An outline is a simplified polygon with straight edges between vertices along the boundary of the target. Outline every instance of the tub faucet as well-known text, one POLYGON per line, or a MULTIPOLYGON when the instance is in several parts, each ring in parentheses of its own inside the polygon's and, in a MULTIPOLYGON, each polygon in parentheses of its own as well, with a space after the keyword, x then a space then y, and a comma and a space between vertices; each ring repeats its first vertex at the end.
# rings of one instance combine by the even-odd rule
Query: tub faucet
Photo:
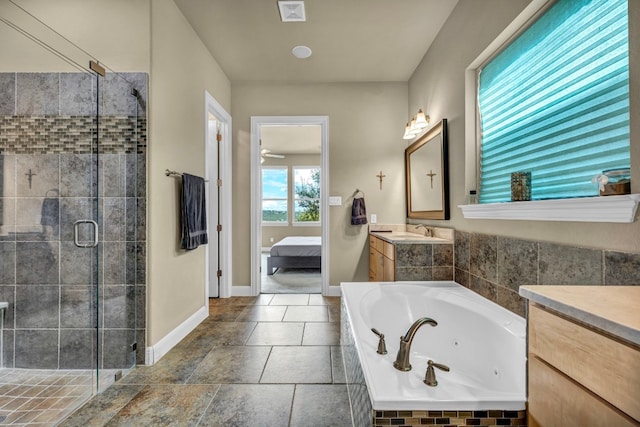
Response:
POLYGON ((403 371, 407 371, 411 370, 410 357, 410 351, 413 339, 418 329, 425 324, 428 324, 434 327, 437 326, 437 322, 431 318, 423 317, 414 322, 403 337, 400 337, 400 344, 396 359, 393 365, 396 369, 403 371))

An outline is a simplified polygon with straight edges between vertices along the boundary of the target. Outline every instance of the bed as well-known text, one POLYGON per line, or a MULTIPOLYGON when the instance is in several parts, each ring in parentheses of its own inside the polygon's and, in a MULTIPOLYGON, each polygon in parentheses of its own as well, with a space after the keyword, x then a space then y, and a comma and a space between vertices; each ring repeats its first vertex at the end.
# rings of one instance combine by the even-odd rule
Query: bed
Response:
POLYGON ((321 250, 322 244, 320 236, 289 236, 274 244, 271 248, 270 254, 267 258, 267 274, 272 276, 278 268, 292 268, 296 269, 305 268, 321 268, 321 250))

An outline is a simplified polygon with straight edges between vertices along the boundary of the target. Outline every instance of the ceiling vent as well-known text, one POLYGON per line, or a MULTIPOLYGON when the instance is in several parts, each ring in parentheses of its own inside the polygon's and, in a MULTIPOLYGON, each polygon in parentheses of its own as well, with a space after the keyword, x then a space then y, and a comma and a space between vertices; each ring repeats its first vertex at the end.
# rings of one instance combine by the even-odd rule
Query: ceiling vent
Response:
POLYGON ((278 1, 278 5, 282 22, 305 22, 306 20, 305 10, 303 1, 278 1))

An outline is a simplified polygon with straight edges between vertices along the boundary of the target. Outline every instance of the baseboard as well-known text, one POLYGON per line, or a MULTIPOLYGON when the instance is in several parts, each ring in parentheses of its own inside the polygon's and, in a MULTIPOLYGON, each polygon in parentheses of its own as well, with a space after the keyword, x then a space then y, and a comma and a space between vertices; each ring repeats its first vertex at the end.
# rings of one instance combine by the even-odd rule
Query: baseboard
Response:
MULTIPOLYGON (((231 296, 251 296, 251 286, 232 286, 231 296)), ((327 296, 341 296, 341 290, 340 286, 329 286, 327 296)))
POLYGON ((154 345, 146 348, 145 357, 145 365, 152 365, 156 363, 185 337, 199 325, 202 321, 208 317, 208 306, 203 306, 197 311, 154 345))
POLYGON ((338 284, 338 286, 331 286, 331 284, 328 288, 328 291, 326 296, 341 296, 341 288, 338 284))
POLYGON ((250 296, 252 295, 251 286, 232 286, 231 289, 231 295, 234 296, 250 296))

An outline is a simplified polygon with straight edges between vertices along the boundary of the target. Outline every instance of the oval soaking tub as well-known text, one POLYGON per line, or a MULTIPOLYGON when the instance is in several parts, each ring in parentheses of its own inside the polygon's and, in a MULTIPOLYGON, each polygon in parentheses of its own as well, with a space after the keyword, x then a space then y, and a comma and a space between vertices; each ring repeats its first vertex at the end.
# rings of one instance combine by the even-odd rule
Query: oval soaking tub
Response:
POLYGON ((428 418, 429 414, 442 417, 448 412, 451 419, 465 417, 503 419, 514 418, 523 420, 526 398, 525 373, 526 351, 526 324, 524 319, 462 286, 454 282, 419 282, 357 283, 341 283, 342 295, 342 316, 341 341, 351 404, 356 425, 369 425, 384 415, 410 417, 420 425, 420 418, 428 418), (393 368, 401 339, 414 322, 425 316, 436 321, 438 326, 422 325, 415 334, 409 353, 411 371, 403 372, 393 368), (429 360, 450 367, 449 373, 435 368, 438 386, 428 386, 423 382, 429 360), (388 353, 384 355, 377 354, 378 338, 372 331, 372 327, 384 334, 388 353))

